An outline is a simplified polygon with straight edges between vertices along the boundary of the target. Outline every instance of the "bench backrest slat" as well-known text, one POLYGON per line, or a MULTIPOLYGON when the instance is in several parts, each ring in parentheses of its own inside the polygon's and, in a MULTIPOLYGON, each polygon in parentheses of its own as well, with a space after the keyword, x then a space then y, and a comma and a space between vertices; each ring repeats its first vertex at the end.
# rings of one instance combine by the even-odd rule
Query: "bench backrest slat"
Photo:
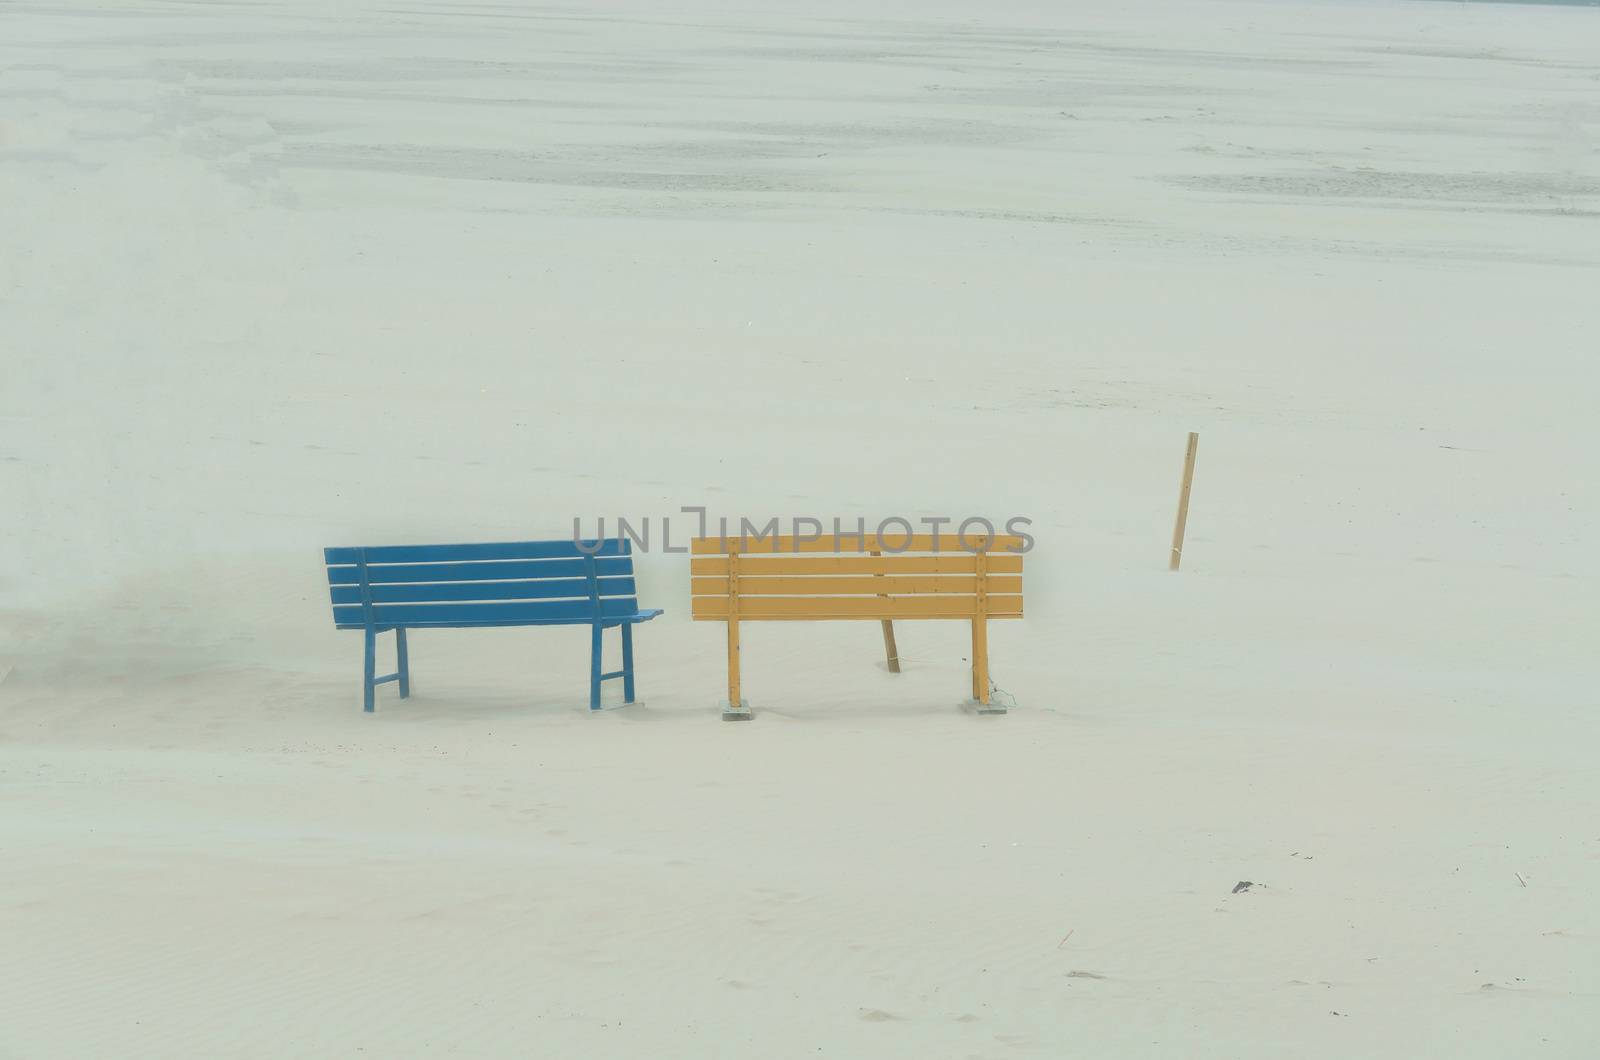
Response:
MULTIPOLYGON (((977 576, 942 576, 886 575, 874 578, 817 576, 769 576, 740 573, 738 580, 739 596, 816 596, 944 594, 955 595, 975 595, 977 588, 977 576)), ((692 595, 726 595, 730 585, 727 577, 696 577, 691 578, 692 595)), ((987 577, 989 594, 1019 594, 1023 591, 1021 575, 1000 575, 987 577)))
MULTIPOLYGON (((874 556, 839 555, 835 556, 741 555, 739 560, 741 576, 768 574, 975 574, 975 565, 972 555, 908 555, 874 556)), ((725 575, 729 572, 727 556, 704 556, 691 559, 691 570, 694 575, 725 575)), ((988 570, 992 573, 1021 574, 1023 561, 1020 555, 990 554, 988 570)))
MULTIPOLYGON (((428 582, 501 581, 524 579, 587 578, 587 568, 584 558, 520 561, 425 563, 369 566, 370 584, 428 582)), ((632 575, 632 556, 625 555, 596 559, 596 569, 600 577, 632 575)), ((360 581, 356 566, 329 566, 330 585, 358 585, 360 581)))
MULTIPOLYGON (((407 604, 373 605, 374 621, 381 628, 396 626, 416 627, 437 626, 486 626, 544 624, 581 624, 591 622, 594 616, 591 601, 586 599, 531 602, 498 602, 463 604, 407 604)), ((363 626, 362 608, 358 605, 333 607, 336 624, 342 628, 359 628, 363 626)), ((636 613, 637 601, 613 598, 601 601, 601 618, 616 617, 636 613)))
POLYGON ((477 544, 327 548, 325 553, 335 624, 341 628, 408 626, 483 626, 537 624, 575 624, 637 613, 638 609, 630 542, 606 539, 591 556, 569 540, 477 544))
MULTIPOLYGON (((490 543, 329 548, 324 550, 328 564, 355 564, 364 550, 368 564, 572 558, 582 559, 587 553, 571 538, 551 541, 507 542, 490 543)), ((597 556, 616 556, 629 554, 628 539, 606 539, 598 543, 597 556)), ((597 546, 593 539, 583 542, 589 549, 597 546)))
POLYGON ((934 535, 886 532, 881 535, 869 531, 862 534, 828 534, 815 537, 787 535, 707 537, 692 539, 691 552, 695 555, 833 553, 882 553, 887 556, 909 553, 927 553, 972 554, 980 550, 1021 555, 1024 545, 1022 536, 970 533, 963 537, 953 530, 934 535))
MULTIPOLYGON (((452 583, 396 584, 377 584, 368 586, 369 599, 373 604, 529 600, 602 597, 636 597, 634 578, 597 578, 597 594, 592 594, 588 578, 509 581, 475 581, 452 583)), ((331 586, 332 603, 337 605, 362 603, 362 586, 331 586)))

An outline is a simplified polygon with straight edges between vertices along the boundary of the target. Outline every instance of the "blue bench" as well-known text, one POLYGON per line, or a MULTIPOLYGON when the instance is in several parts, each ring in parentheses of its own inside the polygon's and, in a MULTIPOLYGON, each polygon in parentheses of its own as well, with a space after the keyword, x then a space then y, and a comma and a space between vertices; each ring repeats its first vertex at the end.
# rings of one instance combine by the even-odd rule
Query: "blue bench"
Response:
MULTIPOLYGON (((607 539, 588 555, 571 539, 508 543, 326 548, 325 557, 336 628, 365 631, 364 710, 373 712, 376 685, 397 680, 401 698, 409 697, 410 683, 406 635, 407 629, 566 625, 591 625, 590 709, 599 710, 601 682, 621 677, 626 703, 635 699, 632 627, 663 612, 638 608, 629 541, 607 539), (398 671, 382 677, 375 675, 375 640, 379 632, 395 632, 398 671), (623 665, 617 672, 602 673, 602 631, 612 627, 621 627, 623 665)), ((585 548, 596 548, 597 541, 585 541, 585 548)))

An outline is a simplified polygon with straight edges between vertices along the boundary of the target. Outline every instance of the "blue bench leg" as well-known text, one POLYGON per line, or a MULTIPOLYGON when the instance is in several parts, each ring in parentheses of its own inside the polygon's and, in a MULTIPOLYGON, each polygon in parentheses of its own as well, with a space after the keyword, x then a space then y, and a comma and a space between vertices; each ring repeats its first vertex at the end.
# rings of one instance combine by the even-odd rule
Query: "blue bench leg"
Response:
POLYGON ((408 698, 410 693, 408 654, 406 631, 404 627, 395 629, 396 637, 397 662, 399 693, 401 698, 408 698))
POLYGON ((375 708, 375 630, 369 626, 364 631, 365 648, 364 669, 364 712, 373 712, 375 708))
POLYGON ((624 622, 621 627, 624 693, 625 703, 632 704, 635 699, 635 693, 632 634, 633 624, 624 622))
POLYGON ((597 621, 592 624, 591 668, 590 683, 590 710, 595 711, 601 710, 602 637, 603 627, 601 623, 597 621))

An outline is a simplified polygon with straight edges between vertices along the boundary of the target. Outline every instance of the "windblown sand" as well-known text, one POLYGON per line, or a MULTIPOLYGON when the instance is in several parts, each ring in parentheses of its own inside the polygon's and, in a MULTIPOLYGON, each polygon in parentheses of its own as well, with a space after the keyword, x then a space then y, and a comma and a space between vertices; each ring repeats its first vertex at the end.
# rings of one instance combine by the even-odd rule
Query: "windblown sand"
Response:
POLYGON ((0 4, 0 1057, 1593 1057, 1600 1049, 1600 777, 1595 767, 1600 285, 1600 10, 1570 7, 1233 0, 601 3, 44 0, 0 4), (641 705, 588 715, 585 629, 416 632, 413 697, 359 712, 360 636, 331 628, 322 546, 569 536, 574 516, 660 520, 694 504, 726 517, 1031 517, 1026 620, 991 627, 993 679, 1020 705, 999 719, 965 713, 967 632, 958 622, 900 623, 904 674, 887 674, 874 623, 747 625, 743 642, 751 724, 722 724, 723 627, 688 621, 688 560, 655 547, 639 561, 642 603, 668 610, 638 635, 641 705), (1185 437, 1202 438, 1183 573, 1164 569, 1185 437))

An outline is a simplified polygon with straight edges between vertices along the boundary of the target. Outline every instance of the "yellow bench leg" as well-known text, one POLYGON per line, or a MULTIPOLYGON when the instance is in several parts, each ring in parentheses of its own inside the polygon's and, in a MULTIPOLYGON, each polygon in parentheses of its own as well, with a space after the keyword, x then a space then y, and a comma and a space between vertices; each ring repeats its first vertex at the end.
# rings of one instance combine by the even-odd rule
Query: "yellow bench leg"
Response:
POLYGON ((730 616, 728 623, 728 698, 722 707, 722 716, 724 720, 742 720, 751 718, 749 706, 741 697, 740 660, 740 634, 738 619, 730 616))
POLYGON ((739 554, 731 551, 728 558, 728 611, 727 626, 728 648, 728 699, 723 705, 723 720, 749 719, 751 715, 747 703, 742 699, 740 673, 739 586, 739 554))
POLYGON ((728 650, 728 701, 730 706, 738 706, 741 701, 740 663, 740 633, 738 619, 730 617, 727 624, 728 650))
POLYGON ((972 623, 972 679, 974 700, 984 705, 990 702, 990 689, 987 650, 986 618, 973 618, 972 623))

